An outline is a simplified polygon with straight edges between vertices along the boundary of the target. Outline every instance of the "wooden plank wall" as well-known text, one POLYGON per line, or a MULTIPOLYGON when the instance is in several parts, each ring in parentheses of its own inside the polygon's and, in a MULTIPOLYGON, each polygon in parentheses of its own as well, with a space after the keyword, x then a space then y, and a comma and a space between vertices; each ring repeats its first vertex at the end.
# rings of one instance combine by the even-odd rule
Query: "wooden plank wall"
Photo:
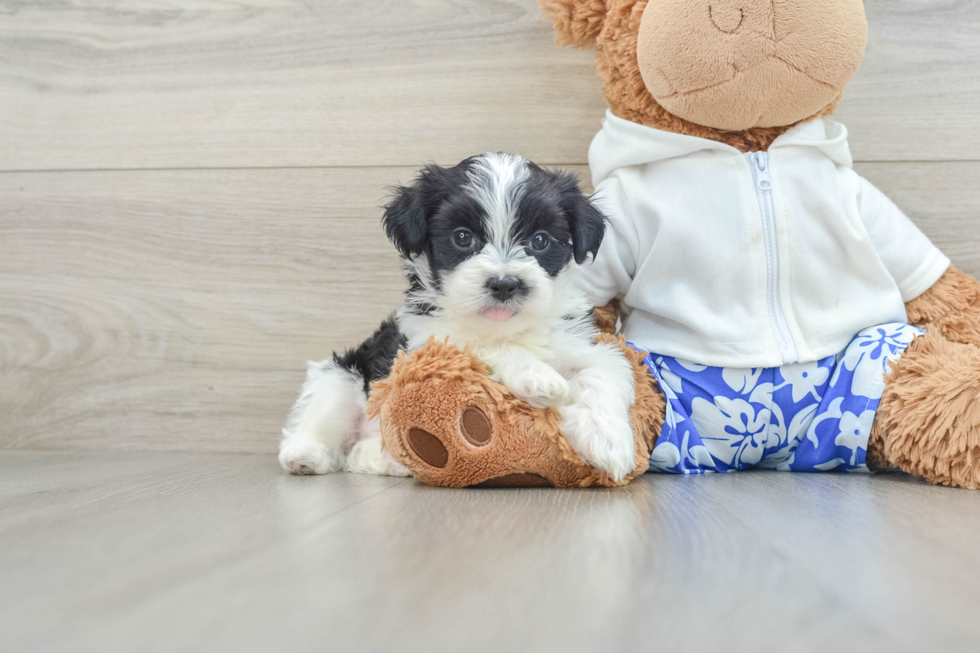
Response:
MULTIPOLYGON (((0 2, 0 449, 275 451, 280 424, 302 378, 302 362, 355 342, 397 303, 402 284, 396 259, 377 226, 386 186, 407 180, 424 160, 448 164, 479 151, 508 150, 585 174, 586 150, 605 107, 591 54, 557 47, 533 0, 236 0, 136 0, 122 4, 108 0, 0 2)), ((871 37, 866 59, 837 115, 850 127, 858 170, 892 197, 963 269, 980 274, 980 1, 867 0, 871 37)))

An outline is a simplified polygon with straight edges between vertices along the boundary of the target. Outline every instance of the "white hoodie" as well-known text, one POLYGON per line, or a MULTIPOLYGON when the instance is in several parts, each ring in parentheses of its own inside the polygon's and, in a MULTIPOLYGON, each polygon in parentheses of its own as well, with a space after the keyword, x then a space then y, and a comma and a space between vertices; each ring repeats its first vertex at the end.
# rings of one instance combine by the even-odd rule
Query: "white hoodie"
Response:
POLYGON ((599 306, 621 293, 627 314, 623 327, 628 340, 648 350, 714 367, 775 367, 794 362, 811 362, 842 351, 857 332, 872 325, 907 321, 904 303, 923 293, 941 277, 951 262, 888 198, 853 171, 845 126, 819 119, 795 127, 775 140, 767 152, 745 154, 723 143, 649 128, 607 113, 602 128, 592 143, 588 157, 598 201, 611 222, 595 262, 584 270, 590 298, 599 306))

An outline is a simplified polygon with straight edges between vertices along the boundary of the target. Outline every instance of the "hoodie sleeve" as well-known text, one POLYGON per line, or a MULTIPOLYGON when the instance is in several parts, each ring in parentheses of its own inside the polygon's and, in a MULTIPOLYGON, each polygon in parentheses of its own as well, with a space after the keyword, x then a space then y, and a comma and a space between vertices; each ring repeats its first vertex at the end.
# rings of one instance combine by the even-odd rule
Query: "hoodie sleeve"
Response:
POLYGON ((950 265, 950 259, 941 252, 891 200, 864 178, 859 177, 859 209, 863 223, 879 256, 898 285, 904 302, 908 302, 925 292, 939 279, 950 265))
POLYGON ((607 227, 598 254, 592 262, 584 268, 584 285, 588 298, 597 306, 603 306, 618 295, 626 292, 629 288, 636 269, 636 250, 637 236, 625 201, 621 181, 615 177, 610 177, 598 184, 593 198, 597 205, 607 218, 607 227))

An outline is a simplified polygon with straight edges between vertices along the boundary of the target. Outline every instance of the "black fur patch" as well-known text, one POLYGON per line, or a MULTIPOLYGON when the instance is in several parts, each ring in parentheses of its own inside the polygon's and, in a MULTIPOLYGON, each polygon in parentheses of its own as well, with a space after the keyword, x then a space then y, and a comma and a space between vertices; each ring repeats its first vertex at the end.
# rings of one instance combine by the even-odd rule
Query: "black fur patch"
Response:
POLYGON ((355 348, 350 349, 341 354, 334 354, 334 360, 338 366, 351 371, 363 378, 365 394, 370 392, 370 383, 387 378, 399 349, 407 348, 407 339, 400 331, 393 316, 388 316, 372 336, 355 348))
POLYGON ((439 278, 439 272, 452 269, 481 250, 487 242, 487 235, 485 227, 486 215, 482 206, 470 195, 465 192, 453 196, 441 205, 434 214, 429 225, 429 255, 435 277, 439 278), (453 234, 460 228, 468 229, 473 235, 473 246, 467 249, 462 249, 453 242, 453 234))
POLYGON ((576 177, 572 173, 545 170, 532 163, 528 163, 529 175, 518 209, 519 218, 516 223, 520 242, 525 243, 527 253, 537 259, 542 268, 552 276, 557 275, 573 257, 579 264, 584 263, 588 254, 596 255, 604 233, 605 225, 604 217, 580 188, 576 177), (529 246, 530 239, 539 231, 545 231, 551 238, 550 246, 541 252, 529 246))
POLYGON ((473 159, 472 157, 451 168, 445 168, 432 164, 425 166, 418 174, 411 185, 392 188, 393 198, 386 206, 382 222, 386 235, 404 257, 413 258, 424 252, 429 235, 429 224, 433 216, 448 198, 454 195, 467 182, 467 174, 473 159))
POLYGON ((425 289, 420 278, 414 273, 410 273, 406 276, 410 287, 405 291, 406 299, 406 307, 409 312, 416 315, 429 315, 436 310, 436 307, 426 302, 421 301, 414 296, 417 293, 422 293, 425 289))
POLYGON ((429 303, 417 301, 410 301, 407 305, 408 312, 413 315, 428 316, 437 310, 437 307, 429 303))

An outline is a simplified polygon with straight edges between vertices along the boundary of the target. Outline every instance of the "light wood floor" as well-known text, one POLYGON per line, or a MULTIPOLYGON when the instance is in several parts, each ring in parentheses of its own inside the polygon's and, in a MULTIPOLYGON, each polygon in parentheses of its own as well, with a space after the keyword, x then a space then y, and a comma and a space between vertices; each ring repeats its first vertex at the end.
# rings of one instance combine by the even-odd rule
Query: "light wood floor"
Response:
POLYGON ((765 472, 689 477, 648 475, 619 490, 450 490, 427 488, 412 480, 344 474, 298 478, 281 472, 271 456, 217 454, 8 452, 0 454, 0 640, 4 651, 552 651, 965 651, 975 652, 980 638, 980 504, 976 493, 929 486, 904 476, 818 475, 765 472))
MULTIPOLYGON (((426 160, 448 165, 477 152, 503 150, 586 174, 587 148, 605 108, 592 52, 558 47, 534 0, 0 0, 0 653, 27 651, 591 651, 979 651, 980 641, 980 494, 933 487, 902 477, 747 474, 693 478, 647 476, 620 490, 435 490, 409 480, 343 475, 302 479, 282 474, 275 459, 279 428, 302 379, 304 362, 358 342, 398 303, 403 284, 396 257, 378 227, 386 186, 407 181, 426 160)), ((849 129, 857 170, 888 194, 963 270, 980 274, 980 3, 975 0, 865 0, 871 30, 867 56, 836 115, 849 129)))

